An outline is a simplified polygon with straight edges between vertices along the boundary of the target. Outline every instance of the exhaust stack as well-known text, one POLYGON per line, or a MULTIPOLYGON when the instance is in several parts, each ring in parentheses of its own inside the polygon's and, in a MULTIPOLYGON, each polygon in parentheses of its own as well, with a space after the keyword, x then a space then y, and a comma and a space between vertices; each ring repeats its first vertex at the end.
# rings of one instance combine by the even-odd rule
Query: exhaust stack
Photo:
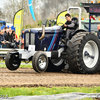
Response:
POLYGON ((38 39, 41 40, 44 38, 45 34, 45 25, 43 23, 42 28, 42 36, 38 39))

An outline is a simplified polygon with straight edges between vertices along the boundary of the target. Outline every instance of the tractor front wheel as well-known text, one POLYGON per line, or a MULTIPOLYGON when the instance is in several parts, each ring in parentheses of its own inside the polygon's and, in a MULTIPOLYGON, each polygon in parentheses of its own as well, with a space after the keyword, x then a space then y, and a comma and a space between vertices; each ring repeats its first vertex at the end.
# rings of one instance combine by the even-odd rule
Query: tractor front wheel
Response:
POLYGON ((18 50, 12 50, 8 51, 8 52, 6 56, 5 61, 6 67, 10 70, 17 70, 19 67, 21 63, 21 60, 19 59, 19 55, 17 51, 18 50))
POLYGON ((35 71, 40 73, 45 71, 47 69, 48 65, 48 58, 46 54, 42 51, 37 51, 39 52, 36 52, 32 59, 32 64, 33 68, 35 71))

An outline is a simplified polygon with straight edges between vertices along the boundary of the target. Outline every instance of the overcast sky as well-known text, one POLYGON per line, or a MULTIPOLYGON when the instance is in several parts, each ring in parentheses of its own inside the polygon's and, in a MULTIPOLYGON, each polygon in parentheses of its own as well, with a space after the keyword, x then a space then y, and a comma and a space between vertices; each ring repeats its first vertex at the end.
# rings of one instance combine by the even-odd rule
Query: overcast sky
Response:
POLYGON ((0 0, 0 7, 2 8, 4 4, 5 4, 7 0, 0 0))

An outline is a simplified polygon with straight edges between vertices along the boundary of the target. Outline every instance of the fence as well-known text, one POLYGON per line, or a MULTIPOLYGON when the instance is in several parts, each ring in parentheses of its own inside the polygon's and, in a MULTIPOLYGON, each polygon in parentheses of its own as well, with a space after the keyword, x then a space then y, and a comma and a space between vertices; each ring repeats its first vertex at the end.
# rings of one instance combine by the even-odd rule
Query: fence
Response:
MULTIPOLYGON (((5 56, 9 50, 13 50, 12 49, 8 49, 0 48, 0 57, 5 57, 5 56)), ((20 49, 15 49, 18 50, 20 49)), ((22 49, 21 48, 21 50, 22 50, 22 49)))

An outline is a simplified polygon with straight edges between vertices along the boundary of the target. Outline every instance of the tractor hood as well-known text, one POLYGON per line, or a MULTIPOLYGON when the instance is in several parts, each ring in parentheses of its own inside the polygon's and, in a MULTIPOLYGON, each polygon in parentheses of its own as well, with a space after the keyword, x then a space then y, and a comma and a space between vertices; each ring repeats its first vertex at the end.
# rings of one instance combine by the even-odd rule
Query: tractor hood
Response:
MULTIPOLYGON (((45 27, 45 30, 60 30, 61 26, 53 26, 51 27, 45 27)), ((43 29, 41 28, 32 28, 35 30, 41 31, 43 29)))
POLYGON ((35 45, 35 50, 45 50, 46 49, 48 51, 57 50, 57 49, 61 35, 63 32, 62 28, 61 27, 61 26, 46 27, 44 26, 46 25, 42 25, 42 28, 37 28, 29 29, 25 30, 25 37, 24 41, 25 47, 23 48, 28 49, 28 46, 31 45, 35 45))
MULTIPOLYGON (((52 31, 61 30, 61 26, 53 26, 51 27, 45 27, 45 32, 50 31, 52 31)), ((26 32, 30 32, 37 33, 42 31, 42 28, 31 28, 33 29, 28 29, 24 31, 26 32)))

